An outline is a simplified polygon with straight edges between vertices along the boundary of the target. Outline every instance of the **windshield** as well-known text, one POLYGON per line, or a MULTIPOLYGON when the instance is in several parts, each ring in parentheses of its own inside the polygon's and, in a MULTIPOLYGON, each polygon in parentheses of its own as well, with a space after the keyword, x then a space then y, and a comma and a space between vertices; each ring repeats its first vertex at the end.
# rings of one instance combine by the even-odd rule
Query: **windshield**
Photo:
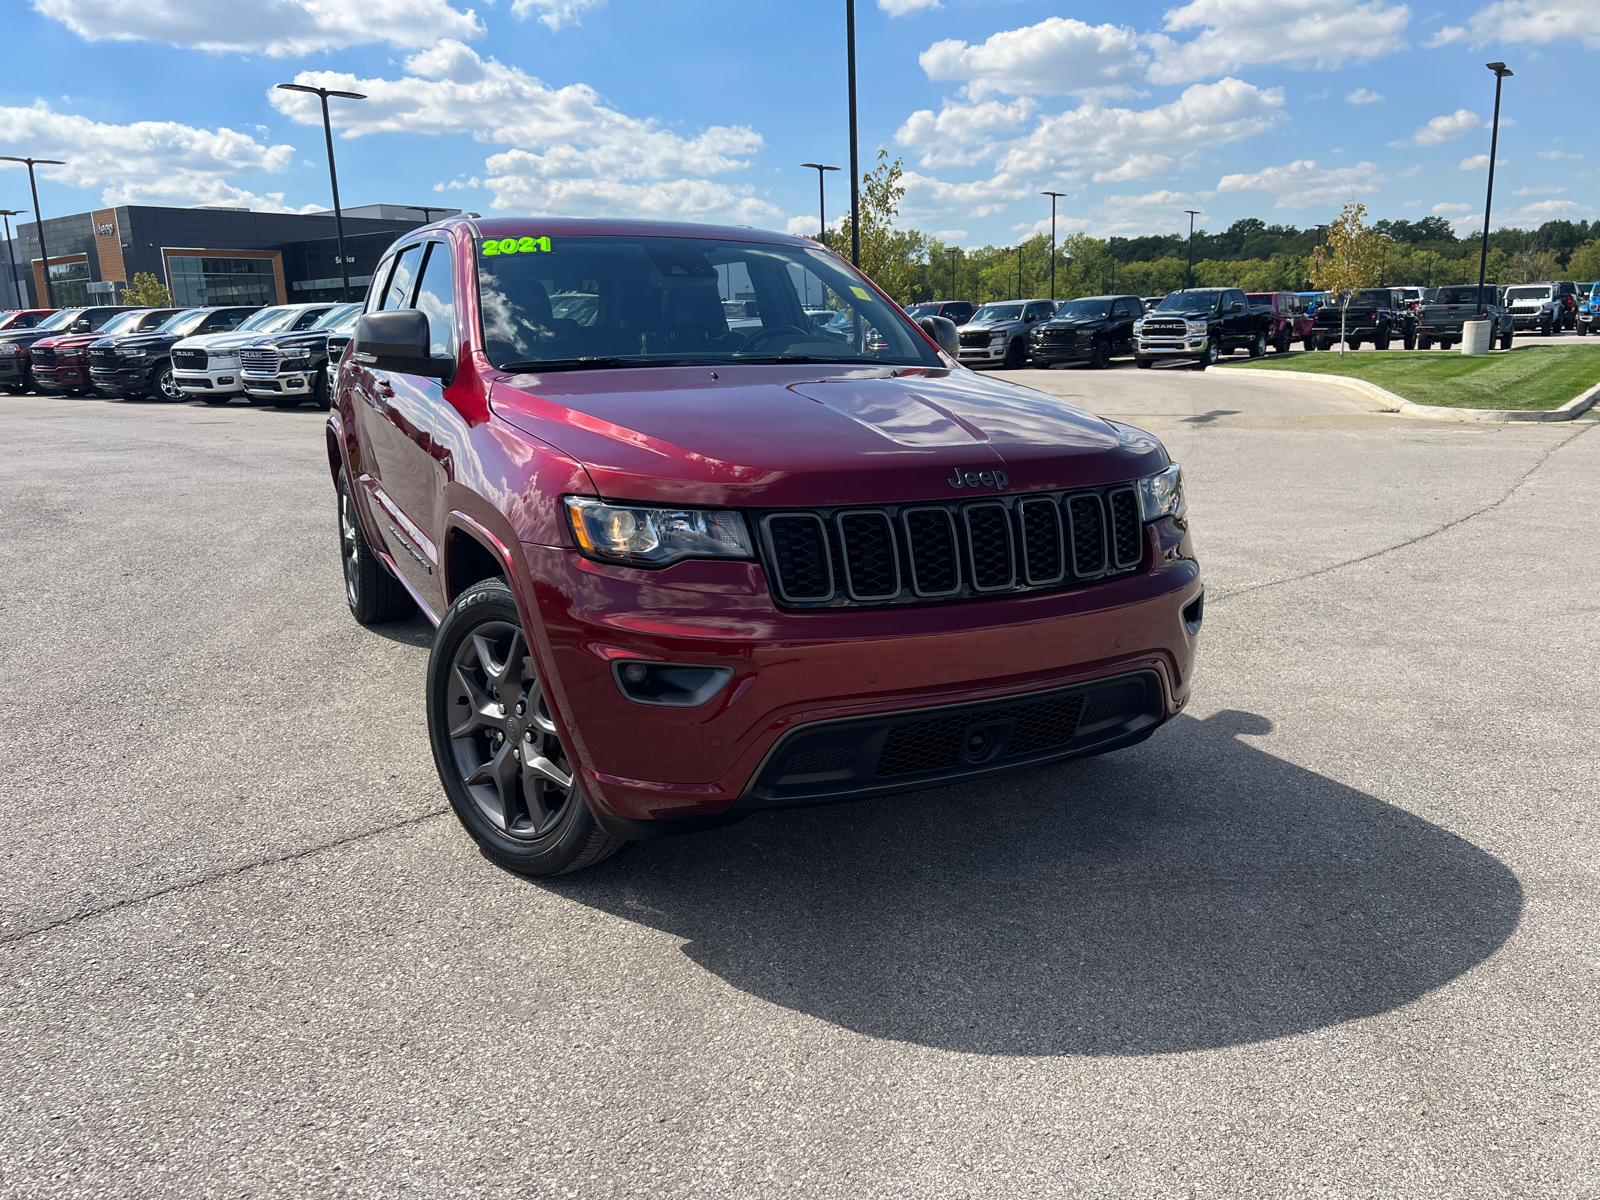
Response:
POLYGON ((353 326, 362 309, 361 304, 345 304, 336 306, 323 313, 312 327, 315 330, 331 330, 342 331, 353 326))
POLYGON ((142 321, 148 314, 140 310, 133 310, 113 316, 98 332, 103 335, 111 335, 125 333, 136 330, 142 321))
POLYGON ((1055 312, 1055 319, 1071 318, 1084 319, 1095 319, 1108 317, 1111 301, 1105 300, 1076 300, 1062 303, 1055 312))
POLYGON ((480 305, 487 356, 496 368, 522 370, 705 363, 808 361, 940 366, 940 358, 898 308, 881 298, 836 257, 819 249, 719 239, 581 234, 485 240, 477 244, 480 305), (840 318, 817 328, 807 315, 808 301, 823 300, 840 318))
POLYGON ((251 315, 237 327, 236 332, 259 332, 272 333, 281 331, 287 328, 299 311, 291 306, 263 308, 251 315))
POLYGON ((157 328, 156 332, 171 333, 182 336, 191 332, 204 321, 210 310, 204 309, 196 309, 178 312, 157 328))
POLYGON ((1540 287, 1513 287, 1507 289, 1506 296, 1509 301, 1526 300, 1542 300, 1549 299, 1551 295, 1551 289, 1547 286, 1540 287))
POLYGON ((85 311, 81 309, 64 309, 50 316, 34 328, 43 331, 60 330, 68 327, 85 311))
POLYGON ((1163 311, 1211 310, 1217 306, 1224 293, 1219 290, 1194 290, 1175 292, 1167 296, 1158 308, 1163 311))
MULTIPOLYGON (((1471 304, 1477 301, 1478 290, 1476 286, 1466 286, 1464 287, 1442 287, 1435 290, 1433 303, 1445 304, 1471 304)), ((1484 291, 1486 298, 1493 300, 1494 292, 1492 287, 1485 286, 1484 291)))
POLYGON ((1020 320, 1022 311, 1021 305, 1015 304, 1004 305, 986 304, 980 308, 971 319, 971 323, 996 323, 1020 320))

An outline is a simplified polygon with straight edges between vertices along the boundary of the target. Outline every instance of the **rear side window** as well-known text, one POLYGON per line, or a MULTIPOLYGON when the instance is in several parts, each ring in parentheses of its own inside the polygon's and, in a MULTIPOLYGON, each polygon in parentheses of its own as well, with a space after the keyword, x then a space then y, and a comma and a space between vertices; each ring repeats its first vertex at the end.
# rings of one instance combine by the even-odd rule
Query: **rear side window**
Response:
POLYGON ((413 306, 426 315, 429 323, 431 356, 454 358, 456 353, 454 292, 450 249, 445 243, 433 242, 428 244, 428 252, 413 306))
POLYGON ((407 248, 401 252, 379 308, 383 310, 392 310, 407 307, 420 262, 423 248, 420 244, 407 248))

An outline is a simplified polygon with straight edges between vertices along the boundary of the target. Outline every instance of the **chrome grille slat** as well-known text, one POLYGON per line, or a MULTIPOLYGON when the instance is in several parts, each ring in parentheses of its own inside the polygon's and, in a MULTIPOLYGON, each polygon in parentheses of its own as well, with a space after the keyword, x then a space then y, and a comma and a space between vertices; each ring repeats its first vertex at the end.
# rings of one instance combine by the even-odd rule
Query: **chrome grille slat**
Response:
POLYGON ((242 372, 247 375, 270 377, 277 376, 279 364, 279 353, 273 348, 244 348, 239 351, 239 355, 242 372))

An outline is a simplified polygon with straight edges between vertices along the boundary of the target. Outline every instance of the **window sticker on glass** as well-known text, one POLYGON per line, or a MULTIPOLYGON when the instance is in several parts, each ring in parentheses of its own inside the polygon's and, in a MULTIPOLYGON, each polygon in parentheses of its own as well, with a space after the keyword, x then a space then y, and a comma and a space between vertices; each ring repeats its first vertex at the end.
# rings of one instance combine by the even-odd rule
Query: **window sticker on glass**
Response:
POLYGON ((862 300, 871 300, 872 296, 867 290, 859 286, 851 285, 850 290, 856 297, 862 300))
POLYGON ((552 253, 551 239, 547 236, 542 237, 532 237, 493 239, 486 239, 481 243, 482 255, 487 256, 507 255, 521 253, 552 253))

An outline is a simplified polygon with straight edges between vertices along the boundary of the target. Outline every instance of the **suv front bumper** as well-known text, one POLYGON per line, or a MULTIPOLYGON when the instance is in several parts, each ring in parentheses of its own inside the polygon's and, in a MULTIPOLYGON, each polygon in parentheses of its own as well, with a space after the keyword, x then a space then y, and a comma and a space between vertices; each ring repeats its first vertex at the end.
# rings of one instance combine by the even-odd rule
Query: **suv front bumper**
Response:
POLYGON ((303 396, 311 393, 314 389, 315 371, 295 371, 281 373, 271 377, 248 374, 242 375, 244 391, 250 396, 271 397, 291 395, 303 396))
POLYGON ((88 367, 86 363, 61 362, 59 357, 54 367, 35 367, 32 371, 33 382, 36 387, 52 391, 67 391, 90 387, 91 383, 88 367))
POLYGON ((142 394, 150 389, 150 367, 146 365, 113 368, 90 368, 90 378, 93 386, 103 391, 115 394, 142 394))
POLYGON ((1136 356, 1144 358, 1167 358, 1198 359, 1206 357, 1209 338, 1203 334, 1196 336, 1187 336, 1180 338, 1138 338, 1135 343, 1136 356))
POLYGON ((1553 329, 1560 327, 1560 323, 1554 313, 1543 311, 1537 312, 1512 312, 1513 328, 1517 330, 1532 329, 1540 329, 1548 322, 1553 329))
POLYGON ((932 786, 948 778, 985 775, 1138 738, 1180 711, 1187 700, 1197 641, 1202 583, 1185 526, 1167 518, 1147 526, 1146 567, 1134 575, 1064 590, 948 605, 796 612, 775 608, 758 563, 686 562, 659 572, 598 565, 570 549, 522 544, 549 647, 552 694, 594 808, 640 836, 654 823, 736 816, 751 808, 809 804, 932 786), (630 660, 732 668, 730 682, 700 708, 667 708, 629 701, 617 683, 612 664, 630 660), (883 766, 889 728, 944 721, 934 732, 943 742, 932 760, 901 757, 893 768, 883 766), (1139 695, 1122 708, 1096 711, 1094 689, 1139 673, 1139 695), (1059 705, 1070 691, 1084 700, 1064 736, 1039 740, 1039 720, 1066 721, 1059 705), (985 727, 983 745, 968 746, 969 725, 985 727))
POLYGON ((981 365, 1004 362, 1011 342, 1009 338, 1004 341, 983 347, 972 347, 960 346, 958 352, 958 360, 965 365, 981 365))

